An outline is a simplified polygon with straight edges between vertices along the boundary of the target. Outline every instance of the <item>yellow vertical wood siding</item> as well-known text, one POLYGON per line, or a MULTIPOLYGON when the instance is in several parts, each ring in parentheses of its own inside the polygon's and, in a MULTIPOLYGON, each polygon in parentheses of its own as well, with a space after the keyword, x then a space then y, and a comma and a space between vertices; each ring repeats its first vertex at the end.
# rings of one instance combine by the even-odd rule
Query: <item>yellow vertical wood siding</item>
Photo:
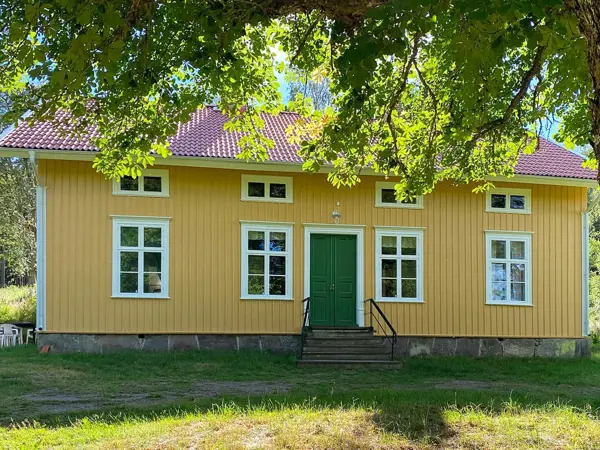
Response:
POLYGON ((375 177, 366 176, 356 188, 335 190, 322 175, 280 174, 293 177, 294 204, 283 204, 240 201, 242 171, 168 166, 170 178, 170 198, 112 196, 112 185, 93 170, 89 162, 41 160, 40 167, 47 189, 47 332, 116 333, 299 333, 303 309, 304 223, 333 224, 331 213, 340 202, 341 224, 364 225, 364 298, 374 297, 375 226, 424 227, 424 304, 380 303, 400 335, 527 337, 576 337, 582 334, 581 212, 586 208, 586 188, 527 184, 506 186, 527 188, 532 190, 532 215, 485 213, 485 195, 472 193, 470 187, 441 186, 424 198, 424 210, 375 207, 375 177), (112 241, 112 215, 151 216, 170 216, 170 299, 111 299, 112 241), (294 301, 240 300, 240 220, 294 222, 293 284, 294 301), (485 304, 485 230, 532 231, 532 258, 533 306, 494 306, 485 304))

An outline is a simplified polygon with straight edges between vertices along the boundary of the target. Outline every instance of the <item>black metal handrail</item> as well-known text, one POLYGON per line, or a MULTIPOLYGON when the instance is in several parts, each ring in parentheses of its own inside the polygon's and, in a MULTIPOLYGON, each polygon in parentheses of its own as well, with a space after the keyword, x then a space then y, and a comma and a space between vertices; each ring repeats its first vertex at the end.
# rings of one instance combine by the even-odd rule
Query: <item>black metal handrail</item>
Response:
POLYGON ((391 360, 395 359, 394 358, 394 350, 397 338, 397 334, 394 328, 384 313, 379 306, 374 300, 375 299, 372 298, 365 300, 365 303, 369 303, 369 307, 370 327, 373 328, 373 320, 374 318, 380 328, 384 333, 391 345, 391 360), (390 336, 379 320, 375 315, 373 311, 374 306, 379 315, 390 330, 390 336))
POLYGON ((306 305, 304 309, 303 319, 301 331, 301 338, 300 355, 300 359, 301 359, 303 352, 304 343, 306 331, 307 331, 308 327, 307 321, 308 321, 310 306, 310 297, 308 297, 304 299, 302 303, 306 303, 306 305))

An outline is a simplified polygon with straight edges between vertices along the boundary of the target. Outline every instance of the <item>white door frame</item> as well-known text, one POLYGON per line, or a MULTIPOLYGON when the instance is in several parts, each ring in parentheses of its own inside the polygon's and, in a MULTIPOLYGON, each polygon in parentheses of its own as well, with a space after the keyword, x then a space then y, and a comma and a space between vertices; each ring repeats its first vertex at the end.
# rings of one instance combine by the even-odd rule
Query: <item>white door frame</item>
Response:
MULTIPOLYGON (((326 224, 304 224, 304 298, 310 297, 310 243, 312 234, 348 235, 352 235, 356 236, 357 253, 356 268, 357 272, 356 277, 356 312, 357 326, 364 326, 364 231, 365 225, 348 225, 326 224)), ((304 313, 306 310, 306 304, 304 304, 304 313)), ((308 321, 310 324, 310 317, 308 321)))

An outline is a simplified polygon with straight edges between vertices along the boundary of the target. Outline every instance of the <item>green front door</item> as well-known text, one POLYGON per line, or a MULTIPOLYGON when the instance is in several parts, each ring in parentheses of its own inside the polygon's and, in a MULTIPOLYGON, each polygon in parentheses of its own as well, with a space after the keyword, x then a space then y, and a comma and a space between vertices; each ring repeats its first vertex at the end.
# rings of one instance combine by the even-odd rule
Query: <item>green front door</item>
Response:
POLYGON ((310 325, 319 326, 356 326, 356 282, 357 278, 356 267, 356 236, 344 235, 312 234, 310 245, 310 325))

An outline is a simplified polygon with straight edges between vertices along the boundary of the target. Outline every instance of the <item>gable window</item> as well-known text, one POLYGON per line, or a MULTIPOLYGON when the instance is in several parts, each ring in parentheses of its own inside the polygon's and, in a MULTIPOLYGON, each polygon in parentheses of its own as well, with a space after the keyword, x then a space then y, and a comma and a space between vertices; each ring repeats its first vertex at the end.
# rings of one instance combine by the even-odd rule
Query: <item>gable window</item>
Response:
POLYGON ((531 305, 531 233, 486 232, 487 282, 487 291, 486 300, 487 304, 506 305, 531 305))
POLYGON ((498 188, 498 189, 489 189, 486 194, 486 212, 493 212, 512 213, 531 214, 531 190, 527 189, 498 188))
POLYGON ((276 202, 287 203, 293 202, 293 196, 292 177, 287 177, 252 175, 242 175, 242 188, 241 199, 248 201, 276 202))
POLYGON ((423 264, 423 230, 416 228, 378 228, 376 232, 376 295, 377 301, 398 302, 423 302, 423 276, 422 272, 423 264))
POLYGON ((113 181, 113 195, 126 195, 137 196, 160 197, 169 197, 169 179, 168 170, 158 169, 151 169, 149 170, 144 170, 142 174, 138 177, 134 178, 130 176, 124 176, 118 181, 113 181))
POLYGON ((423 196, 417 196, 401 200, 397 200, 395 187, 396 183, 394 182, 376 182, 376 194, 375 205, 378 207, 405 208, 423 209, 423 196))
POLYGON ((124 217, 122 218, 113 218, 113 268, 112 291, 113 297, 148 298, 168 298, 168 257, 169 219, 124 217))
POLYGON ((273 299, 292 300, 292 226, 283 224, 247 223, 242 223, 242 299, 273 299))

